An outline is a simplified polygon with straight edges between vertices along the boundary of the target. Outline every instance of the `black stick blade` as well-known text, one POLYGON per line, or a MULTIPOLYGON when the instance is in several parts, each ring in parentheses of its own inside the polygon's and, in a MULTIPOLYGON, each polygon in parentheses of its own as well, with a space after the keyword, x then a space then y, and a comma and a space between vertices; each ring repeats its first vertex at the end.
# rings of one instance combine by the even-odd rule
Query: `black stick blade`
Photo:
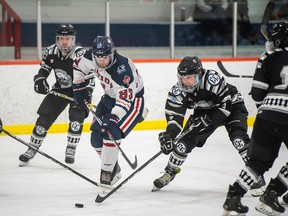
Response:
POLYGON ((96 203, 101 203, 106 199, 98 194, 95 200, 96 203))
POLYGON ((266 7, 263 15, 261 23, 260 30, 264 37, 268 40, 268 34, 267 27, 272 14, 274 9, 275 5, 273 2, 269 2, 266 7))
POLYGON ((136 169, 138 164, 137 161, 137 156, 135 154, 135 162, 132 164, 131 165, 132 168, 135 169, 136 169))

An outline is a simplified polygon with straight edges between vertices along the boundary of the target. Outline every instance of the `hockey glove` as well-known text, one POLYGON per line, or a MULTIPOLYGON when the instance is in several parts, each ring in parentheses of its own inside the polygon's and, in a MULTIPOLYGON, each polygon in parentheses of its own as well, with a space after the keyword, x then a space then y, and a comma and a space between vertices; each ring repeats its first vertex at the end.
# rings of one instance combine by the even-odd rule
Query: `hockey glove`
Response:
POLYGON ((3 129, 1 128, 3 127, 2 122, 0 117, 0 133, 1 133, 3 129))
POLYGON ((197 116, 199 117, 192 118, 192 123, 194 126, 193 131, 199 134, 203 133, 209 130, 212 126, 212 121, 209 116, 205 114, 206 115, 197 116))
POLYGON ((169 133, 165 132, 161 132, 158 136, 158 139, 160 143, 160 148, 162 152, 166 155, 167 155, 171 153, 173 149, 173 142, 171 137, 169 133))
POLYGON ((108 133, 106 132, 108 131, 112 131, 114 127, 118 124, 119 119, 117 115, 109 113, 109 114, 104 115, 102 118, 101 132, 104 134, 108 133))
POLYGON ((91 103, 91 94, 86 87, 85 81, 81 83, 77 84, 72 84, 72 86, 74 98, 75 101, 78 106, 86 108, 85 102, 91 103))
POLYGON ((34 91, 37 93, 46 95, 49 91, 49 85, 46 79, 46 77, 42 76, 41 76, 37 74, 37 75, 34 76, 34 91))

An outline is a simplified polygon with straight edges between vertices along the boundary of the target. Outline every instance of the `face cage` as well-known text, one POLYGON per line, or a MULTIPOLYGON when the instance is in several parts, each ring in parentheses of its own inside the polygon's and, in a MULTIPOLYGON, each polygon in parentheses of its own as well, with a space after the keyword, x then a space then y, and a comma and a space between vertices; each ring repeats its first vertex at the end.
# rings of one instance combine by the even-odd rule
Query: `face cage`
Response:
POLYGON ((76 36, 70 35, 57 35, 56 38, 56 44, 58 49, 63 52, 67 52, 71 51, 74 47, 75 46, 76 36), (70 47, 61 47, 60 43, 59 42, 59 37, 62 36, 68 36, 72 37, 72 43, 70 47))
POLYGON ((178 84, 181 90, 188 93, 192 93, 200 84, 199 74, 194 74, 195 76, 195 82, 194 86, 190 87, 188 87, 184 86, 182 82, 181 75, 177 74, 178 82, 178 84))

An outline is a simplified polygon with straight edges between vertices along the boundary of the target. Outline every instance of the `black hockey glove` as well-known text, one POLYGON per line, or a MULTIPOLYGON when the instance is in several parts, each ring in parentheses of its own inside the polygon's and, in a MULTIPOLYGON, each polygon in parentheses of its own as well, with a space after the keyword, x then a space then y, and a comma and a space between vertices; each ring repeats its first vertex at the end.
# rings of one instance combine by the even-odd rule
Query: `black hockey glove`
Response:
POLYGON ((104 134, 108 133, 106 132, 108 131, 112 131, 114 127, 118 124, 119 119, 117 115, 109 113, 109 114, 104 115, 102 118, 101 132, 104 134))
POLYGON ((73 93, 74 99, 77 105, 84 108, 87 108, 85 104, 85 102, 91 103, 91 94, 86 87, 85 81, 81 83, 77 84, 72 84, 73 93))
POLYGON ((3 128, 2 122, 0 117, 0 133, 3 131, 2 126, 3 128))
POLYGON ((37 74, 37 75, 34 76, 34 91, 37 93, 46 95, 49 91, 49 85, 46 79, 46 77, 42 76, 41 76, 37 74))
POLYGON ((161 132, 158 136, 158 139, 160 143, 160 148, 162 152, 166 155, 170 154, 172 152, 173 148, 174 144, 173 146, 173 141, 169 133, 165 132, 161 132))
POLYGON ((199 117, 192 118, 192 124, 194 125, 193 132, 200 134, 205 132, 209 130, 212 126, 212 121, 209 116, 205 114, 206 115, 197 116, 199 117))

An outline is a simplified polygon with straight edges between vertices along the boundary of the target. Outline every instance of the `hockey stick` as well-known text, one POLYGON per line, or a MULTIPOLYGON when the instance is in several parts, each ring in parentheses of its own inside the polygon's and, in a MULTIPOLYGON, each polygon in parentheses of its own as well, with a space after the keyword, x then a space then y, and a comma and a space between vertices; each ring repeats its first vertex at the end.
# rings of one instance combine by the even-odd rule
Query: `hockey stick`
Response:
POLYGON ((52 95, 60 97, 66 99, 70 101, 74 101, 74 98, 73 98, 61 93, 53 91, 49 91, 49 94, 53 94, 52 95))
POLYGON ((272 14, 275 6, 274 2, 269 2, 266 7, 262 18, 260 29, 261 32, 266 39, 267 41, 268 39, 268 34, 267 27, 272 14))
MULTIPOLYGON (((135 175, 143 169, 155 159, 160 155, 162 154, 162 151, 160 151, 157 153, 151 158, 141 166, 129 176, 124 180, 120 183, 112 190, 107 194, 105 196, 101 196, 98 194, 94 202, 101 203, 109 197, 114 193, 121 187, 126 183, 135 175)), ((188 129, 187 129, 183 132, 177 137, 174 139, 173 143, 176 144, 179 140, 185 136, 193 129, 194 125, 195 124, 191 124, 188 129)))
POLYGON ((217 65, 223 74, 228 77, 241 78, 253 78, 253 76, 249 75, 238 75, 232 74, 226 70, 226 69, 221 61, 217 61, 217 65))
POLYGON ((4 129, 2 127, 2 131, 9 136, 23 144, 37 152, 43 156, 51 160, 57 164, 68 170, 77 175, 83 179, 89 182, 98 187, 102 187, 108 189, 113 189, 113 187, 108 185, 104 185, 96 182, 83 175, 75 170, 57 160, 44 152, 38 149, 31 145, 19 138, 13 135, 4 129))
MULTIPOLYGON (((112 135, 110 131, 106 131, 107 134, 110 139, 117 147, 124 158, 133 170, 134 169, 137 167, 137 157, 135 154, 135 162, 133 163, 131 162, 124 152, 120 146, 117 142, 112 135)), ((102 123, 101 119, 97 116, 95 111, 91 108, 95 108, 95 106, 91 104, 90 104, 87 102, 85 102, 86 105, 89 110, 92 114, 93 116, 100 125, 102 124, 102 123)))

